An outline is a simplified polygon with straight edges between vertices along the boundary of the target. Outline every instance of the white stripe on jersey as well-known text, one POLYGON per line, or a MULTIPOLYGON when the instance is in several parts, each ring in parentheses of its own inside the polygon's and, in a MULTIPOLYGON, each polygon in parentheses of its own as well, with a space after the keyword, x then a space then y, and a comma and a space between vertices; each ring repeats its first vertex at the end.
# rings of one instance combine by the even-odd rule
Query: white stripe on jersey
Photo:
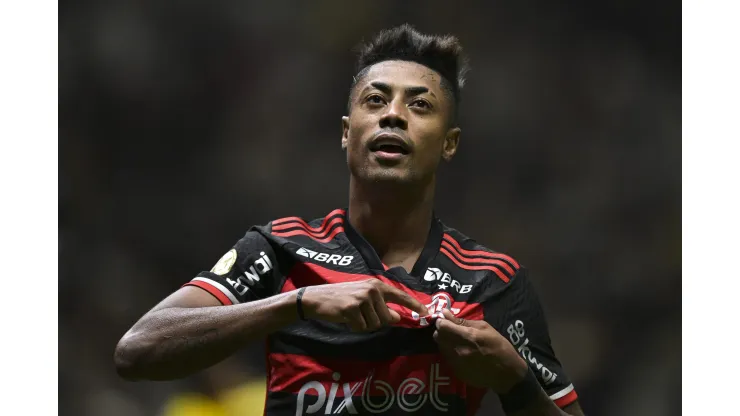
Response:
POLYGON ((228 289, 218 282, 204 277, 197 277, 191 280, 196 281, 200 281, 209 284, 223 293, 231 300, 233 304, 237 304, 241 303, 228 289))
POLYGON ((562 390, 554 394, 549 396, 552 401, 556 400, 565 396, 575 389, 574 388, 573 384, 571 384, 562 390))

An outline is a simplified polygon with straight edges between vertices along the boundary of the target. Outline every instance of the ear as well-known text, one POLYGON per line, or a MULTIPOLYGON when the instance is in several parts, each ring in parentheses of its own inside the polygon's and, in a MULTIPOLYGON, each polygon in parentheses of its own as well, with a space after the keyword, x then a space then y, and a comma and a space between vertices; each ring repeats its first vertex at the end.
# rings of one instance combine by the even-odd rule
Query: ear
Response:
POLYGON ((452 159, 456 152, 458 148, 460 139, 461 129, 458 127, 449 129, 447 133, 444 142, 442 154, 443 159, 448 162, 452 159))
POLYGON ((349 123, 349 119, 347 116, 343 116, 342 119, 342 133, 341 146, 343 150, 347 150, 348 140, 349 123))

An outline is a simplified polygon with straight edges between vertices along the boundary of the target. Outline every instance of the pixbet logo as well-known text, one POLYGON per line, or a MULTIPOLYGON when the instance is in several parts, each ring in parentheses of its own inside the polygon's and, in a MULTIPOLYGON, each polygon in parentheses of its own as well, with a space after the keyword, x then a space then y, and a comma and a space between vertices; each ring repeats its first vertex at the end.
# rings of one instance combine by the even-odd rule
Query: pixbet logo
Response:
POLYGON ((241 295, 244 295, 248 290, 248 286, 243 283, 246 279, 247 284, 251 286, 260 281, 260 276, 264 275, 272 270, 273 265, 270 259, 263 250, 260 254, 261 257, 252 264, 243 274, 243 276, 238 276, 236 280, 230 278, 226 278, 227 282, 232 285, 237 292, 241 295))
POLYGON ((331 376, 334 381, 329 388, 328 394, 323 383, 316 381, 311 381, 304 384, 299 391, 297 401, 296 416, 319 413, 324 408, 323 414, 340 414, 346 409, 349 414, 358 414, 353 395, 361 388, 360 402, 364 410, 370 413, 377 414, 385 412, 395 405, 401 410, 411 413, 419 411, 428 402, 438 410, 444 412, 448 411, 448 404, 440 399, 439 388, 450 384, 450 378, 441 376, 439 372, 439 363, 431 364, 429 375, 428 386, 423 380, 413 377, 405 378, 396 389, 386 381, 374 379, 374 371, 371 371, 363 381, 341 383, 344 398, 336 398, 341 376, 337 371, 331 376), (306 400, 307 393, 316 397, 316 402, 307 405, 306 400), (426 390, 427 394, 421 394, 426 390))
POLYGON ((453 301, 449 294, 442 292, 440 292, 433 295, 432 302, 426 305, 430 316, 422 317, 416 312, 412 311, 412 317, 419 320, 422 327, 428 326, 431 323, 427 320, 438 316, 441 315, 444 309, 449 309, 455 316, 460 312, 460 308, 452 308, 453 301))
POLYGON ((320 262, 324 262, 328 264, 332 264, 345 266, 350 265, 353 259, 353 256, 343 256, 334 254, 330 254, 318 252, 306 249, 301 247, 296 252, 297 254, 302 256, 307 257, 320 262))
POLYGON ((472 289, 472 285, 462 285, 456 280, 452 279, 449 273, 444 272, 438 268, 428 268, 425 274, 424 279, 429 282, 436 281, 440 281, 442 284, 438 284, 438 288, 442 290, 446 289, 448 286, 455 289, 458 293, 462 294, 470 292, 472 289))

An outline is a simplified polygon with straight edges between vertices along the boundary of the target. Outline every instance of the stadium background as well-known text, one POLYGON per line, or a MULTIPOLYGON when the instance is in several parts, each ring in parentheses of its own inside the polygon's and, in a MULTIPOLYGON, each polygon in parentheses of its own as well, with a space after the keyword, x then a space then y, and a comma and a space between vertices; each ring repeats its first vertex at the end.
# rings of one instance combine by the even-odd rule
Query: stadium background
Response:
POLYGON ((139 316, 202 269, 209 269, 250 225, 287 215, 316 217, 347 203, 347 172, 340 144, 340 123, 353 70, 352 46, 380 29, 408 21, 424 32, 451 32, 461 39, 473 63, 461 105, 462 143, 459 154, 441 173, 437 201, 438 214, 448 223, 489 246, 514 256, 531 269, 547 313, 555 346, 590 415, 680 415, 680 261, 681 4, 639 1, 499 2, 310 2, 95 1, 62 3, 59 8, 59 135, 60 139, 59 222, 59 407, 61 415, 261 415, 264 370, 260 345, 200 375, 174 382, 125 383, 116 377, 111 357, 116 341, 139 316))

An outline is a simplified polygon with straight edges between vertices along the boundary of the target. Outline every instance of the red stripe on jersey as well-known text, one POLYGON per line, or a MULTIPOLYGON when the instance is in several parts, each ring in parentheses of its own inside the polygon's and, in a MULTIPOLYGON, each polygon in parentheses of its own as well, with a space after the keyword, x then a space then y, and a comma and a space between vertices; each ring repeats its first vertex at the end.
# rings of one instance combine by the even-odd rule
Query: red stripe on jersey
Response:
MULTIPOLYGON (((369 279, 377 279, 408 294, 429 307, 429 314, 442 311, 435 310, 439 306, 444 307, 448 306, 460 310, 455 316, 470 320, 484 320, 483 307, 478 303, 469 303, 455 300, 451 305, 438 305, 439 300, 435 301, 433 297, 442 291, 436 293, 432 295, 411 289, 400 283, 381 275, 373 275, 353 274, 336 271, 311 263, 297 263, 290 272, 282 288, 281 293, 289 292, 298 288, 317 285, 361 281, 369 279)), ((401 315, 401 321, 393 326, 419 328, 421 324, 419 319, 413 317, 410 310, 402 306, 390 302, 386 304, 401 315)))
POLYGON ((572 403, 578 398, 577 394, 575 390, 572 391, 559 399, 554 400, 554 403, 560 408, 562 408, 572 403))
POLYGON ((484 265, 480 266, 466 265, 457 260, 447 249, 441 247, 440 252, 444 254, 452 261, 457 265, 462 268, 468 270, 489 270, 494 272, 498 275, 500 279, 507 283, 511 280, 498 268, 493 266, 486 266, 484 265))
POLYGON ((456 248, 458 252, 464 255, 473 256, 482 256, 492 258, 497 258, 505 260, 511 263, 516 269, 520 268, 519 264, 511 257, 501 253, 493 253, 484 251, 472 250, 467 250, 463 249, 455 239, 449 234, 445 233, 443 237, 444 240, 452 244, 456 248))
POLYGON ((310 237, 316 241, 321 243, 325 243, 331 241, 337 234, 345 232, 343 226, 338 226, 333 231, 323 238, 316 237, 316 235, 308 232, 302 229, 295 230, 287 232, 273 232, 273 235, 280 237, 288 237, 298 235, 302 235, 310 237))
POLYGON ((183 285, 183 287, 189 285, 198 287, 206 291, 215 297, 224 305, 232 305, 233 303, 227 296, 218 289, 207 283, 202 281, 195 280, 187 283, 183 285))
POLYGON ((285 281, 281 289, 281 293, 286 293, 297 289, 292 280, 289 276, 285 281))
POLYGON ((293 354, 271 353, 268 358, 270 368, 268 385, 269 391, 299 394, 317 395, 316 386, 303 389, 308 382, 319 382, 327 394, 332 391, 332 384, 337 383, 336 398, 352 396, 385 396, 384 385, 389 385, 395 393, 403 383, 407 387, 414 386, 414 394, 435 394, 456 395, 464 399, 468 396, 468 386, 456 377, 452 368, 448 365, 440 354, 425 354, 396 357, 390 360, 372 361, 311 357, 293 354), (345 390, 351 394, 345 396, 345 390))
POLYGON ((323 237, 329 232, 331 227, 336 224, 339 224, 343 222, 343 218, 339 217, 333 219, 329 222, 324 222, 318 232, 315 228, 306 226, 305 223, 290 222, 281 224, 273 227, 271 231, 276 232, 298 227, 318 237, 323 237))
POLYGON ((296 222, 300 223, 311 230, 311 231, 318 232, 322 231, 323 228, 325 228, 326 224, 330 219, 333 215, 340 214, 344 215, 345 211, 342 209, 337 209, 327 214, 321 227, 317 228, 310 227, 304 220, 298 217, 287 217, 275 220, 272 223, 273 226, 281 224, 288 222, 296 222))
POLYGON ((289 291, 288 286, 289 282, 293 288, 326 284, 340 283, 367 280, 373 278, 377 278, 377 276, 372 275, 356 274, 346 273, 329 269, 312 263, 299 262, 293 268, 286 279, 286 283, 281 292, 289 291))
POLYGON ((305 231, 310 234, 316 238, 324 238, 328 233, 332 231, 330 228, 336 224, 341 224, 343 220, 340 218, 335 218, 328 224, 324 224, 324 226, 327 226, 325 230, 319 233, 311 231, 302 224, 295 223, 295 222, 283 224, 272 228, 272 234, 285 234, 288 230, 297 228, 305 231))
POLYGON ((442 240, 442 246, 449 250, 456 258, 462 262, 494 265, 498 265, 502 267, 512 276, 516 273, 507 263, 502 260, 487 258, 469 258, 465 257, 451 245, 446 241, 442 240))

